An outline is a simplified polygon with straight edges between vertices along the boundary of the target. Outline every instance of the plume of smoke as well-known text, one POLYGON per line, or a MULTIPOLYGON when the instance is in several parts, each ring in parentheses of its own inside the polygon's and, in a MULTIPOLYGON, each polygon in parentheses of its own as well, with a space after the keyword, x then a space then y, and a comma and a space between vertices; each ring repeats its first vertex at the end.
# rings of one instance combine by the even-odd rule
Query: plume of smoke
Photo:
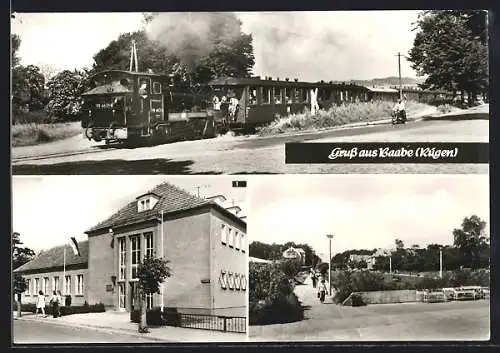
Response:
POLYGON ((231 43, 240 36, 241 32, 240 27, 241 24, 236 16, 232 13, 221 13, 185 12, 183 13, 159 13, 154 16, 147 26, 147 34, 150 39, 156 41, 166 50, 168 54, 176 57, 189 69, 193 69, 199 59, 215 50, 218 46, 231 43))

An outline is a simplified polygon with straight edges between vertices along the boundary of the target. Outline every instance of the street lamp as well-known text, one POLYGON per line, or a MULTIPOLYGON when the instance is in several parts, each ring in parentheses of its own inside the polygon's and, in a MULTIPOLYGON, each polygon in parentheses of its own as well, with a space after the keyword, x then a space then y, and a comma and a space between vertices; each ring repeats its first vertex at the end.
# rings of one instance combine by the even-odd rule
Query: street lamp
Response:
POLYGON ((439 248, 440 254, 440 266, 439 275, 442 280, 443 263, 442 254, 442 247, 439 248))
POLYGON ((329 240, 329 252, 328 273, 329 292, 329 295, 331 295, 331 287, 332 289, 331 280, 331 243, 333 236, 334 235, 328 234, 327 233, 327 237, 329 240))

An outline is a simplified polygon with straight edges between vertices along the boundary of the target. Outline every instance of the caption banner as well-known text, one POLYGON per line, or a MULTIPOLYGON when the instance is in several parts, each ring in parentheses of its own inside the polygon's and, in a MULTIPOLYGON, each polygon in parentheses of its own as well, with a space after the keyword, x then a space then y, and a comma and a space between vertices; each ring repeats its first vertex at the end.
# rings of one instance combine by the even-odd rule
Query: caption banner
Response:
POLYGON ((368 163, 447 163, 489 163, 489 143, 484 143, 285 143, 285 164, 291 164, 368 163))

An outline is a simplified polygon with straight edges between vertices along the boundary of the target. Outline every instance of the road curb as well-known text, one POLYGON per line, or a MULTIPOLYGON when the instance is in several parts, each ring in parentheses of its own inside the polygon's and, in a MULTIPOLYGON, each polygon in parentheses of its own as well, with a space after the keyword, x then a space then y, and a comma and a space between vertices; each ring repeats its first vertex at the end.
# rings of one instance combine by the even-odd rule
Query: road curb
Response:
POLYGON ((39 322, 51 325, 79 328, 91 329, 96 331, 107 332, 112 333, 123 334, 134 337, 141 338, 146 338, 157 341, 166 342, 178 342, 174 341, 152 336, 150 336, 151 332, 143 334, 137 333, 130 330, 118 329, 106 326, 99 326, 84 324, 79 324, 63 322, 51 321, 46 321, 31 319, 14 317, 14 320, 25 321, 39 322))

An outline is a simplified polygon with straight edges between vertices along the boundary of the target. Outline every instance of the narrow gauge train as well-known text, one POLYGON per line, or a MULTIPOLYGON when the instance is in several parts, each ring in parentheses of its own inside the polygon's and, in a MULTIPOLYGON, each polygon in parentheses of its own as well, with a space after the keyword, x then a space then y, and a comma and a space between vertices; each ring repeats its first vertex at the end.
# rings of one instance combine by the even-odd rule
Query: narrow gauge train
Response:
POLYGON ((116 141, 129 142, 141 139, 159 139, 163 141, 172 141, 184 139, 207 138, 216 136, 215 124, 209 98, 203 91, 204 87, 188 87, 174 80, 174 76, 141 72, 110 70, 98 73, 89 78, 90 86, 88 90, 83 93, 82 125, 86 138, 98 142, 103 140, 107 143, 116 141))
MULTIPOLYGON (((322 81, 314 83, 287 79, 283 80, 257 77, 251 78, 219 77, 204 86, 192 87, 175 80, 174 76, 140 72, 110 70, 96 74, 89 79, 91 86, 83 95, 84 102, 82 124, 87 138, 96 141, 134 141, 140 138, 155 139, 168 142, 186 139, 210 138, 229 130, 250 132, 254 131, 257 126, 267 124, 280 117, 302 112, 315 101, 320 109, 327 109, 333 105, 349 102, 363 102, 380 99, 395 101, 400 93, 395 89, 376 89, 353 84, 326 82, 322 81)), ((403 89, 403 93, 410 95, 411 99, 426 101, 443 93, 441 92, 417 91, 403 89)))

